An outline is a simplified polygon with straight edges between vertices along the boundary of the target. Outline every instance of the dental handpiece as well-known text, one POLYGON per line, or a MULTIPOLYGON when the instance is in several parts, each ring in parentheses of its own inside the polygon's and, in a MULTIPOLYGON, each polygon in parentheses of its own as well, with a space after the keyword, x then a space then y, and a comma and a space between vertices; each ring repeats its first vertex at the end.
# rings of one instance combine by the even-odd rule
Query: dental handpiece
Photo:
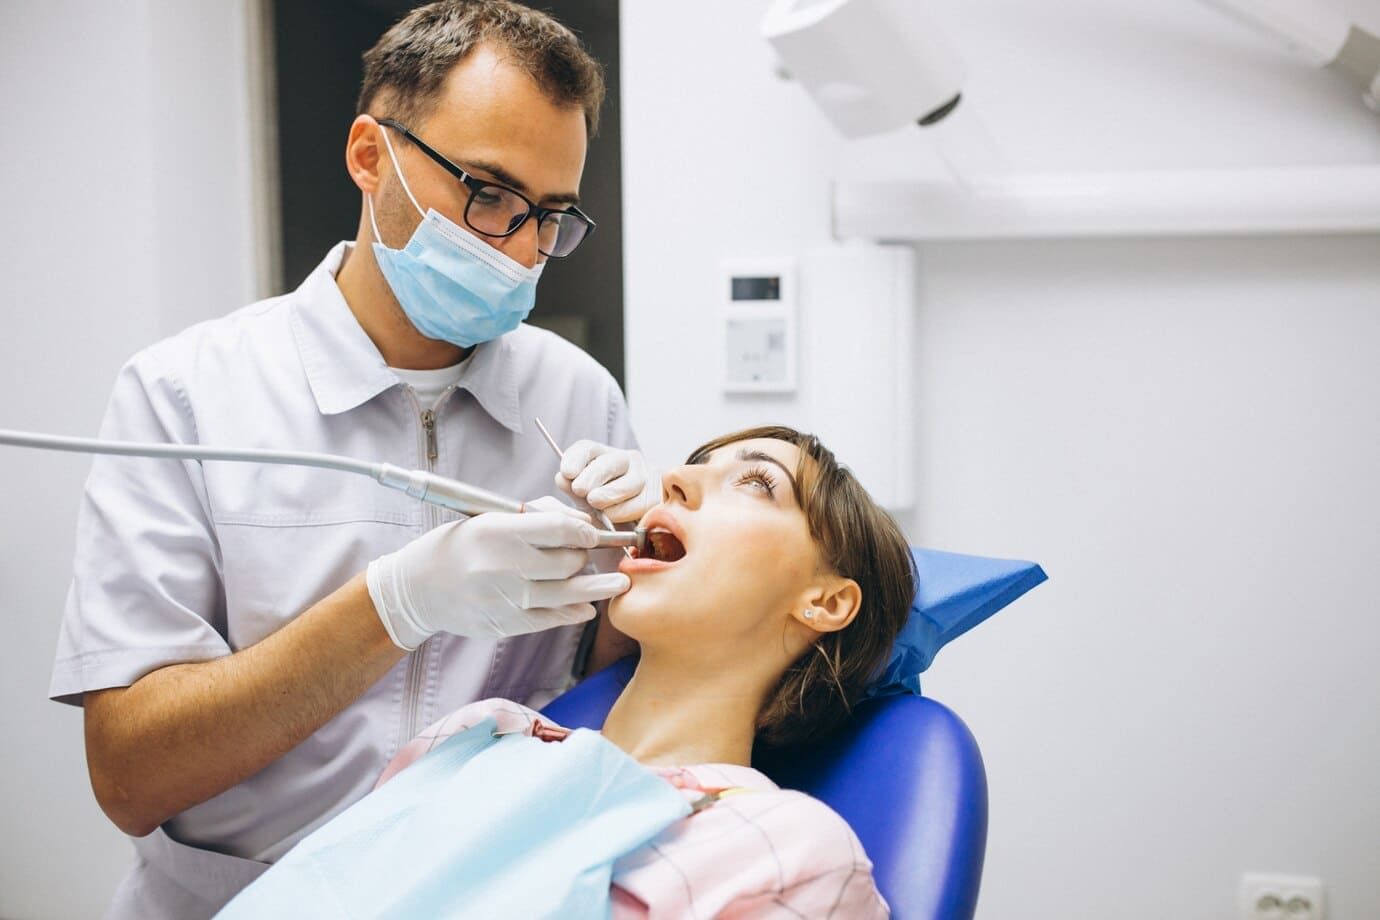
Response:
MULTIPOLYGON (((386 463, 377 463, 320 453, 131 442, 57 436, 0 429, 0 444, 57 451, 155 458, 267 463, 337 470, 366 476, 387 487, 402 491, 419 500, 470 516, 494 512, 522 513, 527 509, 523 503, 475 486, 422 470, 412 470, 386 463)), ((645 529, 630 532, 599 530, 597 547, 645 547, 645 529)))

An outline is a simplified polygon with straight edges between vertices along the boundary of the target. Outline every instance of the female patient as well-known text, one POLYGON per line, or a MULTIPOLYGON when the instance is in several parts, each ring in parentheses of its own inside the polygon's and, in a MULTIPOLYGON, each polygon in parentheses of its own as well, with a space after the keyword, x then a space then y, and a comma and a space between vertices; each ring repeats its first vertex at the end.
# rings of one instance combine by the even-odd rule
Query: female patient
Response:
MULTIPOLYGON (((801 793, 782 790, 750 766, 754 745, 789 746, 818 740, 844 721, 872 675, 883 665, 915 595, 910 555, 900 530, 818 440, 785 428, 760 428, 722 437, 694 451, 687 464, 665 473, 663 502, 641 521, 651 534, 648 553, 621 563, 632 587, 609 605, 608 621, 642 648, 637 670, 603 724, 603 736, 692 797, 714 790, 745 790, 677 823, 614 867, 614 917, 750 916, 777 910, 784 916, 885 917, 887 910, 872 881, 870 863, 849 826, 826 806, 801 793)), ((382 783, 448 736, 489 715, 497 717, 501 728, 557 741, 565 732, 515 703, 484 701, 462 708, 407 745, 386 769, 382 783)))
MULTIPOLYGON (((607 644, 613 628, 640 645, 640 661, 601 730, 604 739, 656 775, 650 777, 629 761, 626 766, 675 810, 650 840, 612 864, 612 915, 617 918, 759 917, 883 917, 889 913, 873 882, 870 862, 849 826, 827 806, 801 793, 780 789, 750 765, 755 745, 787 747, 818 742, 846 720, 904 624, 915 589, 909 549, 895 524, 816 439, 785 428, 759 428, 720 438, 696 450, 687 463, 663 475, 663 502, 641 520, 650 533, 648 551, 621 564, 632 585, 610 604, 600 641, 607 644)), ((459 709, 404 746, 382 774, 381 786, 421 759, 405 784, 379 792, 385 797, 446 767, 448 752, 474 735, 525 734, 557 745, 571 733, 517 703, 488 699, 459 709)), ((522 763, 583 748, 583 734, 558 750, 524 741, 522 763)), ((523 826, 538 842, 550 813, 523 812, 523 826)), ((451 865, 480 866, 493 841, 475 851, 465 849, 451 865)), ((367 875, 373 868, 367 855, 342 872, 367 875)), ((493 795, 494 784, 473 794, 493 795)), ((351 809, 368 808, 372 795, 351 809)))

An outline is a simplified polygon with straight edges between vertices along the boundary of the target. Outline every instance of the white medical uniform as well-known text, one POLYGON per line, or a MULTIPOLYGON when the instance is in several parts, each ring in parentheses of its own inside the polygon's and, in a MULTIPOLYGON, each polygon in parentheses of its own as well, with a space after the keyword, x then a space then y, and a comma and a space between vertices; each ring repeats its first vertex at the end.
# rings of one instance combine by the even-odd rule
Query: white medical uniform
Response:
MULTIPOLYGON (((582 351, 554 335, 528 326, 476 348, 431 408, 390 369, 354 317, 334 280, 349 247, 340 243, 297 290, 189 329, 134 356, 118 376, 101 433, 102 438, 325 452, 427 469, 524 500, 551 493, 558 460, 532 422, 540 416, 563 446, 583 437, 622 447, 634 447, 624 399, 613 378, 582 351)), ((271 465, 96 457, 78 521, 74 571, 49 692, 53 699, 79 704, 85 691, 125 686, 163 665, 216 658, 255 644, 364 569, 372 559, 396 549, 453 515, 356 475, 271 465)), ((399 747, 437 717, 473 700, 500 696, 538 707, 568 686, 580 625, 499 641, 436 635, 329 723, 259 774, 174 818, 152 835, 135 841, 139 861, 119 890, 110 917, 208 916, 297 841, 366 793, 399 747)))

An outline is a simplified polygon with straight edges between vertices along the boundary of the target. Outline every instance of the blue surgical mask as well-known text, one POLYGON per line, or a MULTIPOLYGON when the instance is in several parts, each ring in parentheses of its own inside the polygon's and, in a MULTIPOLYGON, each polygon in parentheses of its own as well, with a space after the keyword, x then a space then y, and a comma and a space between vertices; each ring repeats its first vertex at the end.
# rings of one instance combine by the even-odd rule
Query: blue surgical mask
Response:
POLYGON ((367 199, 374 238, 373 249, 377 263, 406 316, 424 336, 466 348, 492 340, 516 329, 533 308, 537 283, 545 263, 528 269, 434 210, 423 210, 409 189, 385 131, 384 141, 405 193, 423 218, 403 250, 393 249, 381 243, 371 195, 367 199))

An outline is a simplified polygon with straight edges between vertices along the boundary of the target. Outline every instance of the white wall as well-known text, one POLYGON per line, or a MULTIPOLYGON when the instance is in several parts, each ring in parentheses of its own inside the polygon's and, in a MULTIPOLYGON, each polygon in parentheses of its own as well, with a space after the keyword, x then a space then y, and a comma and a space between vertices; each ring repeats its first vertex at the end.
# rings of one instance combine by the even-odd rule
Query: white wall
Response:
MULTIPOLYGON (((243 74, 244 4, 237 1, 199 4, 146 0, 109 4, 64 0, 10 0, 0 5, 0 200, 0 264, 4 264, 4 335, 0 339, 0 426, 87 435, 95 432, 117 368, 135 350, 196 320, 224 312, 252 298, 245 79, 243 74)), ((0 647, 0 815, 0 917, 98 917, 131 856, 126 840, 102 817, 91 796, 84 766, 80 711, 46 701, 46 691, 70 567, 74 519, 88 464, 86 458, 0 449, 0 591, 6 628, 0 647)))
MULTIPOLYGON (((987 758, 993 808, 980 917, 1229 918, 1243 870, 1320 874, 1329 888, 1331 918, 1380 917, 1380 740, 1373 729, 1380 690, 1380 592, 1374 574, 1380 551, 1380 376, 1380 235, 1344 237, 951 244, 921 246, 915 381, 918 418, 917 511, 904 522, 913 539, 938 548, 1039 559, 1052 581, 942 654, 925 686, 970 723, 987 758)), ((713 391, 715 268, 723 257, 791 255, 827 237, 830 175, 923 174, 937 167, 918 139, 842 145, 797 89, 777 81, 755 28, 767 1, 709 0, 693 7, 625 0, 622 27, 629 393, 641 440, 657 456, 674 459, 734 418, 713 391)), ((1031 171, 1259 166, 1380 161, 1380 125, 1332 75, 1307 70, 1263 39, 1189 0, 1149 5, 1131 0, 935 0, 934 7, 973 68, 968 95, 1014 165, 1031 171)), ((1380 11, 1371 0, 1310 0, 1355 15, 1380 30, 1380 11)))
MULTIPOLYGON (((1380 240, 1369 238, 948 245, 923 248, 915 390, 919 412, 918 512, 906 523, 916 540, 959 550, 1038 557, 1052 582, 942 655, 926 686, 969 721, 987 754, 993 809, 983 916, 1227 917, 1240 870, 1318 871, 1330 884, 1334 918, 1378 916, 1380 744, 1373 733, 1380 631, 1373 559, 1380 553, 1375 355, 1380 323, 1380 240)), ((12 0, 0 5, 0 97, 6 324, 0 343, 1 426, 92 432, 119 363, 148 341, 254 297, 242 45, 246 2, 12 0)), ((843 146, 796 88, 777 82, 755 29, 766 0, 708 0, 692 6, 625 0, 623 12, 629 385, 642 440, 669 458, 722 427, 707 366, 715 265, 722 256, 791 254, 828 238, 827 178, 833 173, 934 168, 915 144, 843 146)), ((1148 6, 1131 0, 935 0, 974 69, 969 93, 1016 164, 1047 169, 1353 162, 1380 158, 1380 129, 1326 74, 1314 74, 1190 0, 1148 6)), ((85 459, 0 452, 0 589, 10 630, 0 644, 0 814, 0 917, 95 916, 127 861, 127 846, 93 806, 82 764, 79 713, 45 701, 85 459)), ((1373 0, 1312 0, 1353 11, 1380 29, 1373 0)))
POLYGON ((991 786, 991 832, 983 917, 1227 917, 1243 869, 1320 874, 1332 891, 1335 918, 1379 917, 1380 744, 1373 729, 1380 682, 1373 664, 1380 642, 1375 565, 1380 504, 1380 382, 1374 371, 1380 339, 1380 236, 1344 239, 951 246, 926 249, 919 336, 920 512, 912 532, 922 543, 1040 559, 1052 581, 941 655, 926 689, 964 715, 984 748, 991 786))

